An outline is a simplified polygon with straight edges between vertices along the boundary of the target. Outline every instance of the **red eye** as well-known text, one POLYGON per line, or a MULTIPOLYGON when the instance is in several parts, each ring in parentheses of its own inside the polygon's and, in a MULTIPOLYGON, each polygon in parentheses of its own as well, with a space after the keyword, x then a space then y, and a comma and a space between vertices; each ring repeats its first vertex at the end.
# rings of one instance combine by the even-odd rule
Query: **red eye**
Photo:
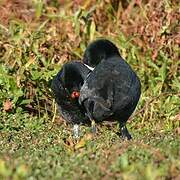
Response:
POLYGON ((77 91, 73 91, 71 94, 71 98, 74 99, 79 97, 80 95, 81 94, 77 91))

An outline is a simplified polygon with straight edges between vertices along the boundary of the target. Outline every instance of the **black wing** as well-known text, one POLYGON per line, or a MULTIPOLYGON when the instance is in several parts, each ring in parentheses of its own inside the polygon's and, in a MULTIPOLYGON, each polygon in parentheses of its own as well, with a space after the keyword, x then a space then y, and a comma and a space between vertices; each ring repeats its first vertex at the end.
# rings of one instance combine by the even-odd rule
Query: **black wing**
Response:
POLYGON ((97 120, 101 120, 105 119, 109 117, 116 111, 125 107, 130 103, 131 99, 131 97, 130 90, 133 84, 133 79, 135 75, 131 68, 124 60, 119 57, 113 57, 97 65, 93 72, 90 74, 82 87, 80 92, 80 96, 79 100, 80 104, 83 104, 86 109, 87 113, 89 114, 90 118, 97 120))

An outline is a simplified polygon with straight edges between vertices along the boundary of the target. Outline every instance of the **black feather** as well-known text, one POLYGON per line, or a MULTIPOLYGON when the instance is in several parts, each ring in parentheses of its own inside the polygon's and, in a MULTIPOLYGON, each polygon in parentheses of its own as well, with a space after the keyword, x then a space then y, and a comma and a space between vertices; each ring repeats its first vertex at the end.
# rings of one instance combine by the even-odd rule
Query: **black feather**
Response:
MULTIPOLYGON (((119 122, 122 127, 123 127, 128 119, 135 109, 140 97, 141 91, 141 86, 140 81, 136 74, 132 69, 128 63, 120 56, 117 48, 114 44, 107 40, 98 40, 89 45, 85 52, 84 61, 88 66, 95 65, 94 71, 90 73, 82 87, 80 93, 79 103, 84 106, 90 119, 93 119, 97 122, 101 121, 106 120, 110 117, 119 122)), ((129 134, 125 135, 130 138, 129 134)), ((124 132, 127 132, 125 128, 124 132)))
POLYGON ((85 113, 85 109, 78 103, 78 99, 73 99, 71 98, 71 94, 74 90, 79 91, 80 91, 85 79, 90 72, 90 71, 86 66, 79 62, 68 62, 70 63, 66 63, 52 81, 51 86, 51 88, 55 97, 55 99, 58 105, 60 113, 64 119, 71 123, 76 124, 90 123, 88 118, 86 117, 85 113))

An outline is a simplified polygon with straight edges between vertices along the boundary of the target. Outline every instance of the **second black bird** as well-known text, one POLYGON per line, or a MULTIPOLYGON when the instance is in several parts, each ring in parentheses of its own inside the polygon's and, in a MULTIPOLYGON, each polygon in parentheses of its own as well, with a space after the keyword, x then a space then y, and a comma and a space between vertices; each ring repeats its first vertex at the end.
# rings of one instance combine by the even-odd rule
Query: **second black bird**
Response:
POLYGON ((128 63, 121 57, 117 48, 114 44, 109 41, 104 39, 100 39, 91 43, 87 48, 84 55, 84 63, 90 66, 95 68, 86 79, 80 91, 79 103, 85 108, 87 115, 91 121, 99 122, 110 119, 113 119, 119 122, 120 126, 120 133, 123 138, 131 139, 131 136, 128 131, 126 127, 126 123, 128 119, 131 115, 135 109, 140 97, 141 91, 141 87, 139 79, 128 63))

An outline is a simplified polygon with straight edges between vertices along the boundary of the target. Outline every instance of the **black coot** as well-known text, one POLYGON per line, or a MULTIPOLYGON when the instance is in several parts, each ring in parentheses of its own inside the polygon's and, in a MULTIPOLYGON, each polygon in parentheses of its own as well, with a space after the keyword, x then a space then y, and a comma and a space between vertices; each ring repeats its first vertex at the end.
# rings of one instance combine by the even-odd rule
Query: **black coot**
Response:
POLYGON ((57 102, 60 113, 65 120, 73 124, 74 125, 74 130, 75 136, 79 137, 78 136, 78 126, 76 125, 83 124, 88 124, 91 122, 85 114, 85 109, 79 104, 78 99, 80 94, 80 90, 82 86, 84 83, 84 81, 87 76, 91 71, 82 63, 78 62, 69 62, 64 65, 59 72, 53 79, 51 84, 51 88, 55 97, 56 102, 57 102))
POLYGON ((120 133, 123 138, 131 139, 131 136, 128 131, 126 127, 126 122, 131 115, 135 109, 140 97, 141 91, 141 85, 139 79, 128 63, 121 57, 117 48, 113 43, 109 41, 104 39, 100 39, 93 42, 88 46, 85 52, 83 61, 88 65, 95 68, 86 79, 80 91, 79 103, 84 107, 88 116, 91 121, 99 122, 110 119, 113 119, 119 122, 120 126, 120 133))

